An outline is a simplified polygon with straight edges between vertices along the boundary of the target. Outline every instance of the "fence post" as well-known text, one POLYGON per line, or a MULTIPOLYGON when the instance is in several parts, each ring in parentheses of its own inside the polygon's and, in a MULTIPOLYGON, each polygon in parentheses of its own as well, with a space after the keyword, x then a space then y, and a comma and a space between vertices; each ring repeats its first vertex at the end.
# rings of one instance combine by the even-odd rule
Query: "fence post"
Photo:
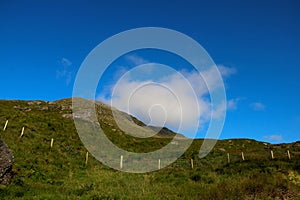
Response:
POLYGON ((5 131, 8 124, 8 120, 6 120, 6 122, 4 126, 3 131, 5 131))
POLYGON ((89 154, 87 150, 86 154, 86 158, 85 162, 87 165, 88 161, 89 154))
POLYGON ((52 149, 53 145, 54 139, 52 137, 50 146, 52 149))
POLYGON ((161 162, 159 158, 158 160, 158 168, 160 171, 161 167, 161 162))
POLYGON ((121 155, 120 158, 120 169, 124 168, 123 167, 123 155, 121 155))
POLYGON ((289 159, 291 159, 290 153, 288 149, 287 151, 287 154, 289 159))
POLYGON ((228 152, 227 155, 228 163, 230 163, 230 154, 228 152))
POLYGON ((271 158, 274 159, 274 154, 272 150, 271 151, 271 158))
POLYGON ((24 134, 24 127, 22 127, 22 129, 20 137, 22 137, 24 134))
POLYGON ((190 159, 191 164, 191 168, 194 169, 194 166, 193 159, 190 159))
POLYGON ((242 153, 241 151, 242 160, 244 161, 245 160, 244 155, 243 151, 242 153))

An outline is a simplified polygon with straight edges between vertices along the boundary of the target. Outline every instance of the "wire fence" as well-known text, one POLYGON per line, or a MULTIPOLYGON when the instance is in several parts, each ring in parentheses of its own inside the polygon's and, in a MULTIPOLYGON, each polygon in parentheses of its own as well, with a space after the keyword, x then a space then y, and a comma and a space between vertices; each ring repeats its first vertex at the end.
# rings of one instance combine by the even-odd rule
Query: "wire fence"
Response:
POLYGON ((247 162, 256 162, 275 161, 273 162, 279 161, 290 162, 295 160, 300 162, 300 152, 296 151, 292 151, 288 149, 282 149, 279 151, 274 150, 264 151, 238 152, 226 152, 220 153, 216 156, 212 156, 208 155, 207 158, 200 159, 198 158, 180 158, 169 167, 175 167, 189 169, 196 169, 206 167, 208 167, 208 165, 223 166, 226 164, 234 163, 247 162))
MULTIPOLYGON (((293 161, 295 160, 300 162, 300 148, 293 149, 287 148, 283 148, 277 145, 277 148, 271 148, 267 147, 267 148, 261 150, 251 151, 223 151, 225 150, 219 151, 217 150, 211 153, 214 155, 208 155, 202 159, 198 158, 196 153, 191 155, 196 155, 192 158, 181 157, 167 167, 177 168, 192 169, 197 169, 209 166, 210 165, 220 166, 225 164, 241 162, 251 162, 257 161, 261 162, 266 161, 293 161)), ((115 162, 120 163, 120 169, 126 168, 126 161, 124 162, 123 155, 120 155, 119 160, 115 162)), ((161 166, 165 166, 164 163, 168 161, 161 159, 157 159, 157 170, 161 169, 161 166)), ((83 160, 88 165, 89 158, 89 154, 87 151, 83 156, 83 160)), ((53 149, 54 138, 49 139, 49 147, 53 149)), ((25 132, 25 128, 22 127, 20 136, 18 137, 22 138, 25 132)), ((3 131, 6 131, 8 123, 7 119, 3 128, 3 131)))

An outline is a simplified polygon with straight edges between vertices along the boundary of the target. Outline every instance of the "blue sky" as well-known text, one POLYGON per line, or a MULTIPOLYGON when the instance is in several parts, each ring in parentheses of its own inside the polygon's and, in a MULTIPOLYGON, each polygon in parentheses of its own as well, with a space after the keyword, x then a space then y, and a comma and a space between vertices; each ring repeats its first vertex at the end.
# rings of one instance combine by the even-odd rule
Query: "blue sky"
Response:
MULTIPOLYGON (((299 59, 300 47, 300 3, 295 1, 175 1, 106 1, 27 1, 0 1, 0 59, 1 89, 0 99, 32 99, 55 100, 66 97, 71 97, 73 84, 76 73, 87 54, 98 44, 113 35, 129 29, 148 26, 163 27, 179 31, 193 38, 203 46, 217 64, 231 69, 235 69, 235 73, 225 79, 227 97, 231 104, 231 108, 227 112, 227 118, 221 138, 252 138, 276 143, 300 140, 300 81, 300 63, 299 59)), ((149 55, 138 54, 138 56, 147 60, 149 55)), ((131 65, 126 59, 122 65, 131 65)))

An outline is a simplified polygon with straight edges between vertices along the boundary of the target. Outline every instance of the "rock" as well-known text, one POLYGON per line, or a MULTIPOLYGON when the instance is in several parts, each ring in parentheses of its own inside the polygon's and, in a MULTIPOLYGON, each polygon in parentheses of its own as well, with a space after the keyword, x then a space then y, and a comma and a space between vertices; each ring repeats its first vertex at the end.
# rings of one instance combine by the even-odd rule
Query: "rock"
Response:
POLYGON ((227 151, 223 148, 219 148, 220 151, 225 152, 227 151))
POLYGON ((71 114, 63 114, 62 117, 70 119, 73 119, 73 115, 71 114))
POLYGON ((26 103, 29 105, 34 105, 36 103, 34 101, 30 101, 26 103))
POLYGON ((31 111, 31 108, 27 107, 13 106, 14 109, 19 109, 19 110, 27 112, 31 111))
POLYGON ((41 111, 45 111, 50 109, 46 106, 41 107, 38 109, 41 111))
POLYGON ((70 107, 68 106, 61 106, 61 110, 70 110, 70 107))
POLYGON ((282 148, 281 145, 275 145, 277 144, 271 146, 275 149, 281 149, 282 148))
POLYGON ((14 162, 14 158, 11 152, 6 144, 2 141, 1 136, 0 139, 0 184, 4 185, 8 185, 10 183, 12 176, 12 167, 14 162))

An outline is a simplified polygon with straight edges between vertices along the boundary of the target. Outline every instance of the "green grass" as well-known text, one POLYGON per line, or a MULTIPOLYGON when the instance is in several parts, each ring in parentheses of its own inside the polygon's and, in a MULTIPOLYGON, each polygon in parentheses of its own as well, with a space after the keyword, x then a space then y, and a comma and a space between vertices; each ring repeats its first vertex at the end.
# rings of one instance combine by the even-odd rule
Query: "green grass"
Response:
MULTIPOLYGON (((0 199, 277 199, 300 199, 300 143, 283 144, 278 147, 247 139, 236 139, 219 141, 211 153, 203 159, 198 159, 198 153, 203 140, 195 140, 191 146, 181 158, 166 168, 155 172, 140 174, 133 174, 116 171, 105 166, 91 156, 86 166, 85 161, 86 150, 77 134, 72 120, 62 117, 63 114, 70 114, 72 110, 63 108, 70 105, 70 100, 65 99, 50 105, 45 101, 38 104, 30 105, 25 101, 0 101, 0 129, 4 126, 6 120, 10 120, 6 131, 0 130, 1 136, 13 152, 15 159, 15 163, 13 168, 14 176, 11 184, 7 186, 0 186, 0 199), (21 129, 24 125, 25 129, 24 137, 20 138, 21 129), (286 152, 289 148, 292 158, 288 160, 286 152), (54 137, 54 147, 50 148, 50 139, 54 137), (240 154, 243 150, 246 160, 242 161, 240 154), (191 157, 194 161, 194 169, 191 169, 190 161, 191 157), (274 151, 275 159, 271 159, 270 150, 274 151), (227 155, 229 151, 231 162, 227 163, 227 155), (41 109, 48 106, 48 110, 41 109)), ((118 129, 112 119, 111 112, 105 107, 100 107, 105 111, 105 115, 99 116, 99 121, 111 141, 125 149, 137 152, 148 152, 159 148, 169 142, 170 138, 155 137, 146 139, 137 139, 126 135, 118 129)))

